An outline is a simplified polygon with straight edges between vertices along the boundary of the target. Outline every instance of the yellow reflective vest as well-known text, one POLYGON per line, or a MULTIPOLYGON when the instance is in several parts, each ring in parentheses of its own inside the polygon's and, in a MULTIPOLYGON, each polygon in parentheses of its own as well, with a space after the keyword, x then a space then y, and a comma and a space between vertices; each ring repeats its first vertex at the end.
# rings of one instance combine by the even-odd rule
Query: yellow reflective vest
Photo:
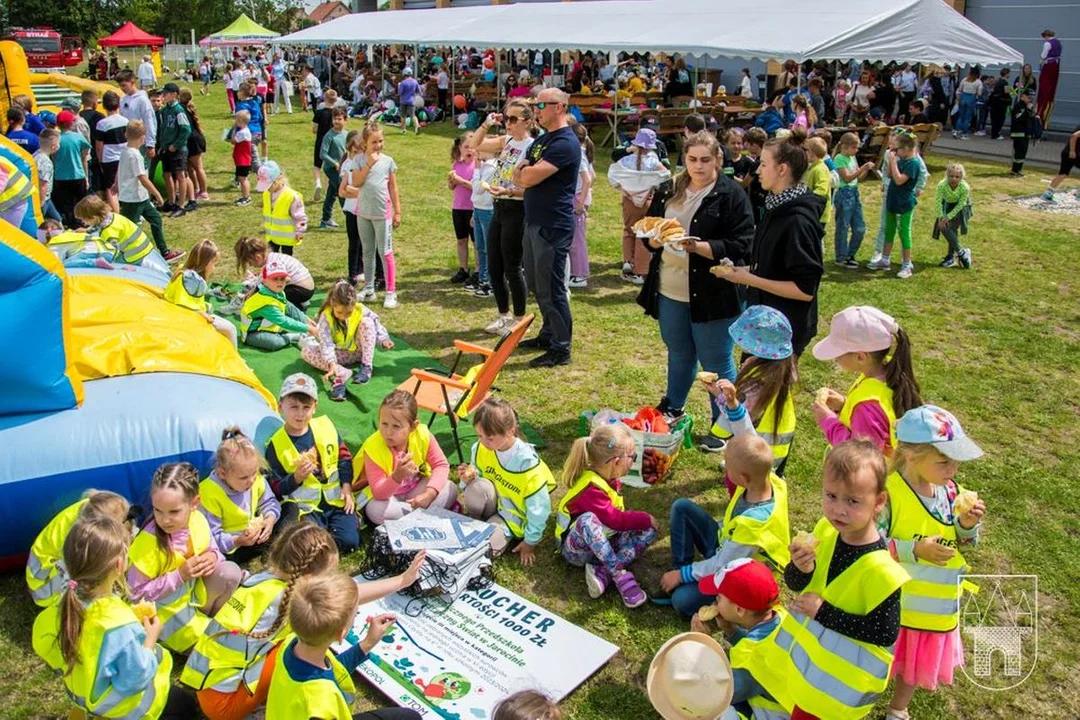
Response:
POLYGON ((224 693, 232 693, 238 690, 241 684, 253 695, 256 691, 266 658, 273 646, 290 632, 287 618, 273 636, 260 639, 250 636, 268 631, 278 618, 281 599, 288 583, 270 572, 259 572, 244 580, 211 621, 206 631, 197 641, 181 674, 180 681, 196 690, 209 689, 224 693))
MULTIPOLYGON (((344 498, 342 494, 338 468, 339 446, 339 436, 331 420, 325 416, 312 417, 310 425, 324 480, 324 483, 313 473, 308 475, 298 487, 281 501, 296 503, 301 516, 317 510, 322 500, 333 507, 344 508, 344 498)), ((273 449, 279 462, 288 473, 294 473, 299 463, 300 455, 283 425, 270 439, 269 444, 273 449)))
POLYGON ((38 535, 30 549, 25 572, 26 580, 32 599, 39 607, 48 607, 58 603, 68 577, 63 561, 63 545, 67 537, 89 499, 82 499, 64 509, 53 518, 38 535))
MULTIPOLYGON (((561 544, 563 536, 577 516, 571 516, 568 505, 590 485, 594 485, 604 491, 608 496, 615 508, 621 511, 625 509, 624 499, 606 480, 591 470, 585 470, 563 497, 557 506, 555 536, 557 544, 561 544)), ((607 530, 606 534, 611 535, 614 531, 607 530)))
MULTIPOLYGON (((740 669, 749 672, 754 678, 758 675, 769 645, 774 643, 787 613, 784 609, 776 607, 775 611, 781 620, 769 635, 760 639, 744 636, 731 646, 729 653, 732 670, 740 669)), ((789 720, 790 714, 781 702, 769 699, 761 695, 755 695, 746 700, 752 712, 750 716, 740 715, 740 717, 751 717, 755 720, 789 720)))
POLYGON ((265 237, 268 242, 272 242, 279 246, 294 246, 299 244, 295 224, 290 212, 290 208, 295 198, 303 199, 299 193, 288 187, 283 187, 275 201, 271 204, 271 193, 267 191, 263 193, 263 216, 265 237))
MULTIPOLYGON (((793 393, 789 392, 780 410, 779 424, 776 422, 777 406, 776 397, 772 398, 764 410, 759 419, 754 425, 757 434, 767 441, 772 449, 774 459, 773 464, 774 469, 780 466, 789 454, 796 427, 796 416, 793 393)), ((726 441, 732 437, 732 433, 722 427, 717 423, 713 423, 711 430, 711 434, 726 441)), ((722 406, 720 412, 726 412, 722 406)))
POLYGON ((511 472, 502 466, 497 453, 487 448, 481 443, 477 442, 473 448, 473 466, 478 470, 478 477, 490 481, 495 488, 498 500, 498 512, 515 538, 523 538, 527 519, 525 503, 528 498, 546 487, 549 493, 555 489, 556 482, 548 466, 539 457, 537 464, 522 472, 511 472))
POLYGON ((216 476, 207 477, 199 484, 200 510, 220 519, 222 532, 235 536, 243 534, 254 517, 262 498, 270 490, 267 482, 263 475, 259 474, 249 491, 249 510, 244 510, 232 501, 216 476))
POLYGON ((285 664, 285 657, 293 655, 293 647, 297 641, 295 638, 286 642, 285 646, 277 653, 266 706, 266 720, 294 720, 301 718, 343 719, 351 718, 356 689, 350 674, 329 650, 326 655, 326 660, 333 672, 334 680, 320 678, 303 682, 295 680, 291 677, 285 664))
POLYGON ((745 514, 733 517, 733 512, 738 500, 746 493, 745 487, 737 487, 726 508, 723 524, 718 531, 718 544, 721 545, 729 539, 742 545, 759 547, 762 551, 754 558, 781 572, 790 561, 790 529, 788 509, 788 495, 786 481, 770 472, 769 480, 775 507, 767 519, 763 521, 750 517, 745 514))
MULTIPOLYGON (((353 478, 362 478, 364 469, 364 458, 369 457, 387 476, 392 475, 395 468, 394 454, 384 440, 380 432, 377 431, 366 439, 353 459, 353 478)), ((417 468, 420 475, 424 477, 431 477, 431 468, 426 458, 432 441, 432 436, 427 426, 419 422, 415 429, 410 432, 407 443, 407 451, 417 468)), ((354 498, 357 511, 361 510, 373 497, 370 487, 366 485, 354 498)))
POLYGON ((242 305, 240 313, 240 326, 242 338, 246 338, 247 334, 252 331, 282 333, 286 332, 283 328, 260 318, 252 318, 253 313, 267 306, 277 307, 283 315, 287 312, 287 302, 283 293, 279 295, 272 292, 261 283, 257 287, 256 291, 247 298, 242 305))
POLYGON ((197 312, 206 313, 211 312, 211 307, 205 296, 207 285, 206 281, 195 270, 183 270, 174 276, 164 290, 164 299, 176 305, 190 309, 197 312))
POLYGON ((130 606, 117 596, 107 596, 93 601, 85 606, 82 630, 78 644, 79 659, 68 674, 59 645, 60 618, 58 605, 47 608, 38 615, 33 625, 32 640, 34 651, 54 670, 61 674, 70 699, 89 717, 157 720, 165 707, 171 684, 172 656, 157 644, 152 651, 159 662, 151 683, 142 692, 129 696, 120 696, 109 683, 97 697, 93 695, 99 674, 99 657, 105 636, 114 629, 131 624, 142 627, 130 606))
MULTIPOLYGON (((783 620, 774 640, 762 645, 754 678, 790 712, 796 706, 818 717, 840 720, 861 718, 870 713, 879 696, 887 687, 893 657, 891 649, 852 639, 828 628, 802 613, 791 612, 783 620)), ((827 574, 840 533, 823 517, 812 533, 818 540, 815 571, 803 592, 816 593, 833 606, 854 615, 866 615, 911 579, 884 549, 865 553, 831 582, 827 582, 827 574)))
POLYGON ((890 448, 885 449, 885 455, 891 454, 891 450, 896 448, 897 441, 895 429, 897 420, 893 405, 893 392, 886 383, 881 380, 860 374, 851 387, 846 397, 844 405, 838 417, 841 423, 850 429, 851 425, 851 418, 854 408, 861 403, 871 401, 877 403, 888 418, 890 426, 890 448))
POLYGON ((941 543, 957 551, 949 561, 940 565, 916 558, 914 563, 900 563, 912 579, 903 586, 902 595, 901 625, 913 629, 946 633, 957 627, 959 620, 959 603, 962 592, 962 580, 967 568, 967 563, 958 549, 955 525, 941 523, 928 511, 914 491, 898 472, 888 475, 886 486, 889 495, 890 517, 889 537, 898 540, 912 541, 934 536, 941 536, 941 543))
POLYGON ((123 262, 130 264, 139 264, 143 258, 150 254, 154 247, 150 239, 141 228, 129 219, 118 213, 113 213, 111 222, 106 226, 100 229, 98 236, 101 241, 112 243, 116 245, 119 255, 123 262))
MULTIPOLYGON (((209 620, 199 609, 206 604, 207 597, 205 585, 200 577, 179 585, 177 589, 167 596, 156 600, 158 616, 163 625, 159 643, 176 652, 186 653, 206 630, 209 620)), ((210 549, 212 538, 210 528, 202 512, 192 511, 188 523, 189 541, 187 554, 174 550, 167 552, 160 550, 156 534, 149 532, 144 528, 137 533, 129 549, 129 559, 132 565, 149 578, 156 578, 179 569, 189 557, 200 555, 210 549)))
POLYGON ((13 162, 4 157, 0 157, 0 166, 7 176, 7 182, 0 190, 0 213, 5 213, 22 203, 27 202, 32 196, 32 186, 30 178, 13 162))
POLYGON ((363 317, 363 306, 357 302, 343 329, 340 321, 335 318, 329 306, 322 311, 322 315, 326 318, 333 342, 336 348, 354 352, 358 351, 358 345, 356 337, 358 329, 363 317))

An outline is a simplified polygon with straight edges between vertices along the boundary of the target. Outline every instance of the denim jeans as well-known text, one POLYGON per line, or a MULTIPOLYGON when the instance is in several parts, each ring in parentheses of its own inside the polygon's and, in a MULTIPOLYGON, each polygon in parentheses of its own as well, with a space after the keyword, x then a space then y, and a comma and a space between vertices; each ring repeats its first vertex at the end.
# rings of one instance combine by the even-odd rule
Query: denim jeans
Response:
MULTIPOLYGON (((719 549, 718 532, 721 526, 707 511, 687 498, 680 498, 672 504, 670 514, 670 535, 673 567, 678 569, 695 561, 695 553, 699 553, 704 558, 712 557, 719 549)), ((715 601, 715 597, 708 596, 700 592, 696 583, 689 583, 678 586, 672 593, 672 605, 679 612, 688 617, 692 616, 702 607, 715 601)))
POLYGON ((959 107, 954 128, 963 134, 967 134, 970 132, 974 117, 976 104, 976 95, 969 93, 961 93, 959 100, 959 107))
POLYGON ((327 189, 323 201, 321 222, 325 223, 332 220, 334 202, 337 201, 343 208, 344 198, 339 197, 338 191, 341 181, 340 175, 336 165, 324 164, 322 168, 327 177, 327 189))
MULTIPOLYGON (((704 370, 714 372, 734 382, 737 373, 733 355, 733 341, 728 331, 735 317, 695 323, 690 320, 690 304, 673 300, 661 294, 658 299, 658 313, 661 336, 668 350, 666 399, 673 410, 683 408, 690 390, 694 383, 699 361, 704 370)), ((718 411, 715 403, 710 403, 714 422, 718 411)))
POLYGON ((488 266, 487 233, 494 211, 490 209, 473 208, 473 233, 477 270, 480 282, 487 285, 490 281, 488 266))
POLYGON ((839 187, 834 195, 835 217, 836 222, 834 242, 835 259, 839 261, 848 258, 854 259, 863 240, 866 228, 858 185, 839 187), (850 244, 848 239, 850 229, 850 244))

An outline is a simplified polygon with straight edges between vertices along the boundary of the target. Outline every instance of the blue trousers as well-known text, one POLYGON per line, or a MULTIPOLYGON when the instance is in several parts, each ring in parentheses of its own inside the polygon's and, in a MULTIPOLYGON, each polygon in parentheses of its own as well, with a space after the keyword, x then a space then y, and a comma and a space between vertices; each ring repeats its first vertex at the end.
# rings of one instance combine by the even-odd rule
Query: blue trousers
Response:
POLYGON ((956 122, 954 126, 956 130, 964 134, 969 134, 974 119, 976 104, 976 95, 969 93, 960 93, 959 104, 956 122))
POLYGON ((858 185, 838 188, 834 195, 835 218, 836 222, 834 242, 835 258, 841 260, 848 258, 854 259, 865 236, 866 228, 858 185), (848 239, 850 231, 850 243, 848 239))
POLYGON ((524 241, 524 263, 526 283, 534 293, 543 318, 543 324, 538 337, 550 344, 552 350, 570 353, 572 334, 572 317, 565 283, 569 251, 572 244, 573 228, 561 229, 526 223, 524 241))
MULTIPOLYGON (((733 341, 727 331, 736 318, 728 318, 696 323, 690 321, 690 303, 680 302, 660 294, 658 309, 661 336, 668 350, 666 398, 671 409, 683 408, 695 379, 698 363, 707 371, 715 372, 734 383, 737 372, 733 355, 733 341)), ((714 421, 718 410, 715 403, 711 403, 714 421)))
MULTIPOLYGON (((718 533, 720 525, 708 512, 687 498, 680 498, 673 503, 670 513, 670 532, 673 566, 677 569, 694 562, 696 552, 705 558, 714 556, 719 548, 718 533)), ((672 594, 672 605, 678 612, 690 618, 701 608, 715 601, 715 597, 700 592, 696 582, 679 585, 672 594)))
POLYGON ((473 235, 478 276, 481 283, 488 284, 490 280, 488 268, 487 249, 487 240, 488 228, 494 213, 493 209, 487 209, 473 208, 473 235))

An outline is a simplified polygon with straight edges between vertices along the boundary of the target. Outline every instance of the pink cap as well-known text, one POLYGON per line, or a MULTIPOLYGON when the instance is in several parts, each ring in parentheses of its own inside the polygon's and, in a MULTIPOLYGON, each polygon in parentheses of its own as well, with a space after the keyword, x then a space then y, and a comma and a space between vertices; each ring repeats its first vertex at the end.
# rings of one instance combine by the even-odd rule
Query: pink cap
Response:
POLYGON ((893 338, 899 327, 892 317, 874 307, 866 306, 852 306, 836 314, 832 319, 829 336, 814 345, 812 353, 817 360, 831 360, 851 352, 871 352, 885 350, 891 347, 893 338))
POLYGON ((268 279, 274 277, 288 277, 288 271, 285 267, 284 263, 279 260, 275 259, 269 261, 264 265, 262 275, 263 279, 268 279))

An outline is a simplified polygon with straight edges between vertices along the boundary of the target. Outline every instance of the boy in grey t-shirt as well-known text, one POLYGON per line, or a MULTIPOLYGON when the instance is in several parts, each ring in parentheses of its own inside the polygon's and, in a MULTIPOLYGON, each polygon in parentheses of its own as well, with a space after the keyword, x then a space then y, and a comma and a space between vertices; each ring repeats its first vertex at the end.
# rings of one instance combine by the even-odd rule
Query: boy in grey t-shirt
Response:
POLYGON ((62 221, 61 215, 56 209, 51 199, 54 176, 52 157, 59 147, 59 131, 48 127, 38 136, 39 148, 33 155, 33 159, 38 171, 39 187, 41 206, 44 217, 58 221, 62 221))
POLYGON ((157 204, 163 204, 163 199, 160 193, 150 180, 140 150, 146 139, 146 129, 140 120, 131 120, 126 129, 127 144, 121 152, 117 172, 118 198, 120 209, 120 214, 137 224, 145 217, 151 226, 152 236, 156 247, 167 262, 176 262, 185 255, 184 251, 168 249, 165 242, 161 214, 150 200, 151 196, 157 204))

